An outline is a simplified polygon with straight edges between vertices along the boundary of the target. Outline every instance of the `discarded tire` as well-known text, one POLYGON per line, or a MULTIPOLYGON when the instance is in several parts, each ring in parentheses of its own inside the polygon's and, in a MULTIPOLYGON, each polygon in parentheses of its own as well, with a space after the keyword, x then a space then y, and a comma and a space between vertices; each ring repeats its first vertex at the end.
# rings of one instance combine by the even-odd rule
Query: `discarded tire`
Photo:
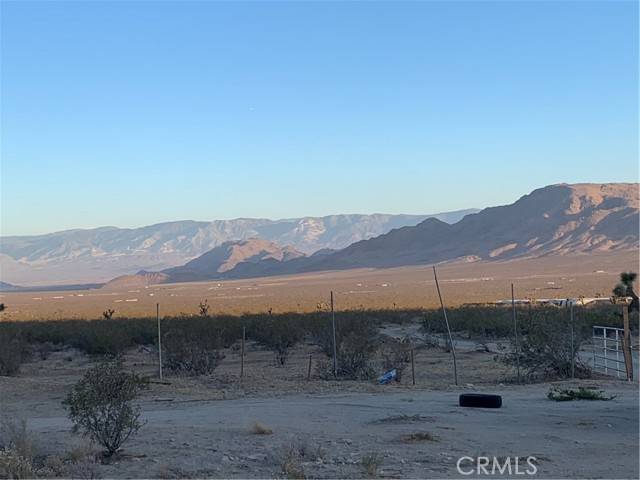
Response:
POLYGON ((459 397, 459 405, 462 407, 491 408, 500 408, 502 405, 502 398, 500 395, 482 394, 478 394, 473 393, 469 394, 461 394, 459 397))

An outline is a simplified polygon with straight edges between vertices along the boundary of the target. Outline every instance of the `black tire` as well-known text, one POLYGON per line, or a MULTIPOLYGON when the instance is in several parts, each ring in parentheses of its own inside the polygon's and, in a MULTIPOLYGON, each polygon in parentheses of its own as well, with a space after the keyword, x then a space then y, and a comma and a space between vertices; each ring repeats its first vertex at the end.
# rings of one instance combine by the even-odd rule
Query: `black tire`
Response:
POLYGON ((484 394, 471 393, 469 394, 461 394, 459 397, 459 405, 462 407, 491 408, 500 408, 502 405, 502 398, 500 395, 484 394))

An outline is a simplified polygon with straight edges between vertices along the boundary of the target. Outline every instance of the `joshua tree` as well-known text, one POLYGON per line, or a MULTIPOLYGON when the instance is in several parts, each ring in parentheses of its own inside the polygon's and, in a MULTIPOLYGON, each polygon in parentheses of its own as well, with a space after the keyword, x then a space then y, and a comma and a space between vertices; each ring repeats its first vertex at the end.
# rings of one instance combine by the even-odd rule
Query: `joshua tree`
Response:
POLYGON ((5 309, 6 308, 4 303, 1 303, 0 306, 0 312, 4 311, 5 309))
POLYGON ((116 311, 112 309, 108 309, 103 312, 103 318, 106 320, 111 320, 115 312, 116 311))
POLYGON ((633 272, 622 272, 620 275, 620 281, 613 290, 614 297, 631 297, 632 300, 628 307, 629 313, 636 311, 640 311, 640 301, 638 296, 633 289, 633 284, 637 277, 637 273, 633 272))

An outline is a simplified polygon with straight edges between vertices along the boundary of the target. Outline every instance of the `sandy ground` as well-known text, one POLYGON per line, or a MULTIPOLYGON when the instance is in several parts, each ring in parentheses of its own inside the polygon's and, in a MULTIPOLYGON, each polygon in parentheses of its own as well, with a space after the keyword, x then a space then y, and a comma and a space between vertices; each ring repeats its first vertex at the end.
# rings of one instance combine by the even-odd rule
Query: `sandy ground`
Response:
MULTIPOLYGON (((450 355, 438 349, 423 349, 416 351, 416 386, 411 385, 411 375, 406 371, 402 383, 384 386, 369 382, 330 382, 319 380, 313 371, 311 380, 306 379, 309 353, 314 360, 322 356, 312 345, 298 346, 285 367, 276 367, 272 353, 249 345, 244 379, 239 379, 239 356, 231 350, 212 376, 191 378, 167 375, 168 384, 153 383, 139 401, 147 424, 125 447, 121 456, 107 464, 72 464, 65 476, 122 478, 175 477, 266 478, 286 477, 281 468, 288 450, 298 451, 297 463, 309 478, 361 478, 368 475, 362 464, 363 458, 374 454, 380 461, 378 476, 396 478, 439 478, 460 477, 455 465, 460 456, 536 456, 539 478, 638 478, 638 386, 607 378, 573 383, 598 387, 618 396, 612 401, 552 402, 545 397, 550 384, 521 386, 505 383, 511 373, 494 359, 494 353, 476 351, 472 341, 460 345, 459 359, 460 387, 452 386, 450 355), (489 392, 503 395, 504 407, 498 410, 458 408, 458 394, 462 392, 489 392), (427 432, 435 437, 434 441, 407 442, 402 436, 427 432), (250 427, 258 421, 274 431, 269 435, 255 435, 250 427)), ((18 377, 0 377, 0 405, 3 416, 13 419, 27 418, 29 430, 35 433, 39 453, 64 458, 88 443, 72 431, 61 402, 73 383, 92 365, 93 359, 68 348, 24 365, 18 377)), ((155 353, 139 348, 126 354, 127 367, 153 376, 156 368, 155 353)))
MULTIPOLYGON (((374 452, 381 456, 379 476, 400 478, 459 477, 455 463, 460 456, 536 456, 540 478, 638 478, 638 392, 635 386, 620 384, 598 384, 619 397, 609 402, 552 402, 545 398, 547 385, 491 388, 491 392, 503 394, 504 406, 500 409, 465 409, 457 406, 457 391, 413 391, 386 393, 356 393, 321 395, 288 395, 281 398, 251 398, 216 401, 142 402, 146 425, 126 447, 128 457, 97 467, 101 476, 120 478, 128 477, 183 476, 253 478, 271 478, 282 475, 281 466, 287 446, 293 445, 320 457, 300 459, 306 476, 318 478, 358 478, 366 475, 361 464, 362 457, 374 452), (435 441, 408 443, 401 437, 416 432, 428 432, 437 437, 435 441), (254 435, 249 428, 257 420, 274 430, 272 435, 254 435), (412 421, 391 418, 403 415, 416 418, 412 421)), ((39 442, 53 449, 72 448, 79 441, 69 432, 70 424, 60 409, 54 407, 42 412, 31 412, 28 428, 37 433, 39 442)))
MULTIPOLYGON (((430 266, 382 269, 361 269, 243 280, 158 285, 127 290, 111 290, 107 289, 45 292, 0 293, 0 301, 8 306, 2 314, 2 319, 100 318, 105 309, 114 309, 117 316, 155 316, 156 303, 160 303, 161 315, 196 314, 200 302, 206 299, 211 307, 211 313, 241 314, 247 312, 315 311, 318 307, 326 309, 331 289, 335 292, 337 309, 421 308, 439 306, 432 270, 430 266)), ((542 258, 504 262, 455 263, 439 265, 438 271, 445 302, 451 306, 475 302, 486 302, 510 298, 510 284, 514 283, 517 298, 556 298, 604 296, 608 297, 621 271, 637 270, 639 259, 637 252, 542 258)))

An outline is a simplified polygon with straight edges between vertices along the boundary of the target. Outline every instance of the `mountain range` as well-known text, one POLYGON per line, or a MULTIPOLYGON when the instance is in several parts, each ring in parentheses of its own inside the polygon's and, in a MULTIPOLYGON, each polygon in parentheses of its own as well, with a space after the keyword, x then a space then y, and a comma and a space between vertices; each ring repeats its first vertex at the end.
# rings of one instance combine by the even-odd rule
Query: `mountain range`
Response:
POLYGON ((177 282, 218 279, 245 278, 316 271, 371 267, 377 268, 439 263, 445 261, 489 261, 555 255, 574 255, 594 253, 639 250, 639 223, 638 184, 558 184, 538 189, 509 205, 489 208, 466 216, 452 225, 435 218, 427 218, 417 225, 402 227, 376 237, 356 242, 345 248, 335 251, 325 251, 309 256, 290 247, 259 239, 250 239, 239 242, 228 242, 183 265, 158 272, 142 272, 113 280, 111 286, 177 282))
POLYGON ((386 233, 393 229, 417 224, 430 217, 449 223, 455 223, 468 214, 478 212, 477 208, 429 215, 390 215, 382 214, 360 215, 336 215, 321 217, 308 217, 278 220, 256 219, 215 220, 210 222, 178 221, 130 229, 107 227, 84 230, 70 230, 43 235, 27 236, 0 236, 0 276, 3 281, 24 285, 45 285, 87 282, 103 282, 120 275, 133 273, 140 270, 161 270, 182 265, 227 242, 259 238, 282 246, 287 245, 303 254, 310 255, 319 251, 325 253, 343 248, 353 243, 386 233))
MULTIPOLYGON (((53 279, 78 282, 111 280, 108 286, 136 286, 160 283, 242 278, 356 268, 381 268, 455 261, 491 261, 557 255, 577 255, 598 252, 616 252, 639 251, 639 185, 635 183, 609 183, 605 184, 558 184, 537 189, 509 205, 487 208, 480 211, 462 211, 428 216, 390 215, 341 215, 276 221, 255 219, 206 222, 175 222, 134 229, 103 228, 91 230, 75 230, 34 237, 1 237, 0 256, 3 281, 17 282, 6 272, 15 273, 10 267, 29 268, 27 277, 54 283, 53 279)), ((12 285, 4 283, 2 290, 12 289, 12 285)))

